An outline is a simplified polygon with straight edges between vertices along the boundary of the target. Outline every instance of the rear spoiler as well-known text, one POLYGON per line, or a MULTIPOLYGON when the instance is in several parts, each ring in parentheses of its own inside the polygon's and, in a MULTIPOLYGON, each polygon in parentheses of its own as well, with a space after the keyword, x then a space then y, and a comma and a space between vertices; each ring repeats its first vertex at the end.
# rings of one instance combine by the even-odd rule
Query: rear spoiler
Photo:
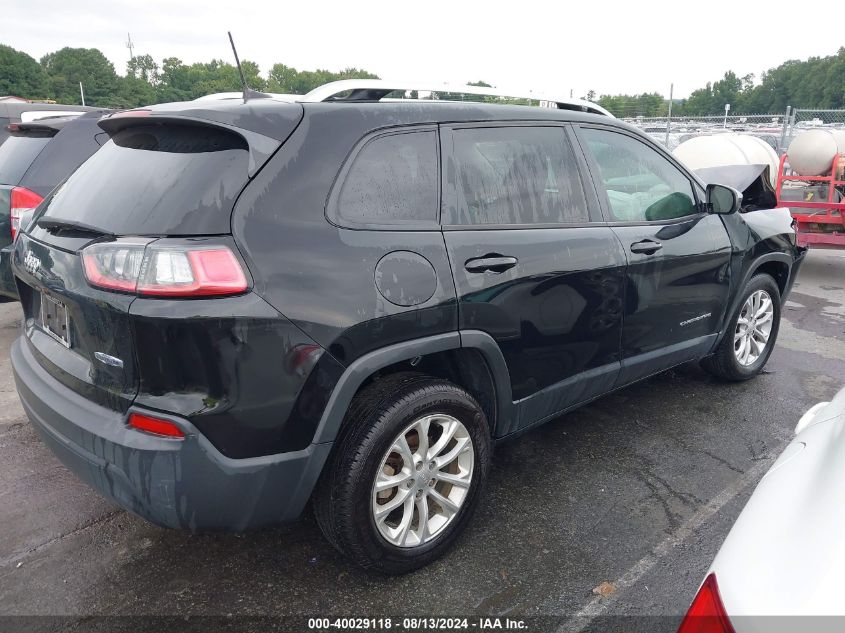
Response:
POLYGON ((63 128, 70 123, 85 118, 90 119, 95 117, 99 117, 112 111, 103 108, 102 110, 83 112, 72 114, 60 114, 56 116, 48 116, 30 121, 24 121, 16 123, 11 123, 6 126, 6 130, 12 134, 25 134, 29 135, 50 137, 54 136, 63 128))
POLYGON ((238 135, 246 141, 250 156, 248 173, 251 178, 297 127, 302 118, 302 108, 298 105, 296 111, 285 113, 289 116, 277 117, 276 125, 266 131, 272 131, 272 135, 262 133, 249 127, 262 129, 267 128, 268 119, 259 117, 226 117, 227 111, 207 110, 203 108, 175 110, 139 109, 122 111, 102 117, 98 122, 98 126, 112 136, 118 132, 134 127, 154 125, 172 125, 214 128, 228 131, 238 135), (235 125, 229 122, 230 118, 236 120, 239 125, 235 125))
POLYGON ((12 135, 46 137, 54 137, 65 124, 57 124, 53 122, 40 121, 36 123, 10 123, 4 128, 12 135))

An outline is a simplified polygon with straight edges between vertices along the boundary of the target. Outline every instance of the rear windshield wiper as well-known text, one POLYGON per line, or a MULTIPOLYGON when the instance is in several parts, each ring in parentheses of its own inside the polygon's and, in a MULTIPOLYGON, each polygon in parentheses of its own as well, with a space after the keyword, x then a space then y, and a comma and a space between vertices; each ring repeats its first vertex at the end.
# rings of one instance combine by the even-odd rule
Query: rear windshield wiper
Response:
POLYGON ((62 231, 93 234, 99 236, 109 236, 113 238, 114 234, 96 227, 82 223, 70 220, 53 219, 41 217, 36 223, 36 225, 51 232, 62 232, 62 231))

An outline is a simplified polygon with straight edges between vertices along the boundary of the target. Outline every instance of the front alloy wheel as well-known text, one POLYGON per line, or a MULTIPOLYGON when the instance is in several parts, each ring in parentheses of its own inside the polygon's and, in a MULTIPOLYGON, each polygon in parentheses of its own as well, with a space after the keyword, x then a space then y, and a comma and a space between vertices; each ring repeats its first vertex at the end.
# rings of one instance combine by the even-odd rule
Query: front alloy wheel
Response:
POLYGON ((455 517, 461 508, 471 484, 474 466, 474 454, 471 436, 464 425, 454 417, 444 414, 425 415, 414 421, 397 436, 383 458, 372 491, 371 508, 373 517, 380 534, 390 543, 399 547, 414 547, 424 544, 437 537, 455 517))
POLYGON ((734 337, 734 351, 739 364, 746 367, 754 364, 764 352, 769 341, 774 321, 774 306, 771 296, 763 289, 754 292, 747 298, 741 310, 736 326, 734 337))
POLYGON ((710 373, 720 378, 731 381, 748 380, 761 372, 773 350, 778 334, 781 311, 781 299, 780 289, 772 276, 763 273, 753 276, 747 283, 740 296, 739 305, 726 326, 724 335, 712 355, 702 360, 702 366, 710 373))

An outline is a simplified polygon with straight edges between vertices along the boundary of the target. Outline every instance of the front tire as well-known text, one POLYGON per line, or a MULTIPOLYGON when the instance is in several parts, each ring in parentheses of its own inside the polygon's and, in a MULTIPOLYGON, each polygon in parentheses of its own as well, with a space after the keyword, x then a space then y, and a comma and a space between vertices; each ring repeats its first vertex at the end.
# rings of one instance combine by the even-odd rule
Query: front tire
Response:
POLYGON ((336 450, 315 491, 314 507, 318 523, 328 540, 342 553, 361 566, 390 574, 405 573, 424 566, 441 556, 452 545, 468 523, 476 506, 489 470, 491 446, 489 430, 483 410, 469 393, 452 383, 420 374, 403 373, 388 376, 367 386, 353 400, 336 443, 336 450))
POLYGON ((766 274, 753 276, 744 289, 739 307, 729 323, 728 328, 714 354, 702 361, 702 366, 710 373, 722 379, 732 381, 743 381, 752 378, 760 373, 768 360, 774 347, 779 329, 781 310, 781 298, 779 288, 773 278, 766 274))

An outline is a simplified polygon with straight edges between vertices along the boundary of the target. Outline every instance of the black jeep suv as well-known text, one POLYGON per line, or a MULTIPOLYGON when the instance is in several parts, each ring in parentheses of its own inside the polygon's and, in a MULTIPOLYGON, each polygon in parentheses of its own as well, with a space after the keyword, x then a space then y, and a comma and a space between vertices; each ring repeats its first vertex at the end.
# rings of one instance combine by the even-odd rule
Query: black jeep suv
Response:
POLYGON ((318 522, 332 544, 361 565, 392 573, 414 569, 440 556, 466 526, 481 494, 494 444, 621 387, 684 362, 701 359, 711 372, 733 381, 759 374, 776 342, 781 307, 802 259, 787 210, 743 211, 735 190, 702 183, 647 136, 610 117, 564 109, 473 103, 377 101, 354 94, 328 102, 284 103, 270 99, 171 104, 111 115, 99 123, 112 138, 46 199, 16 243, 13 264, 26 321, 11 355, 18 391, 33 426, 70 469, 117 503, 159 525, 197 530, 242 530, 295 518, 312 499, 318 522))

